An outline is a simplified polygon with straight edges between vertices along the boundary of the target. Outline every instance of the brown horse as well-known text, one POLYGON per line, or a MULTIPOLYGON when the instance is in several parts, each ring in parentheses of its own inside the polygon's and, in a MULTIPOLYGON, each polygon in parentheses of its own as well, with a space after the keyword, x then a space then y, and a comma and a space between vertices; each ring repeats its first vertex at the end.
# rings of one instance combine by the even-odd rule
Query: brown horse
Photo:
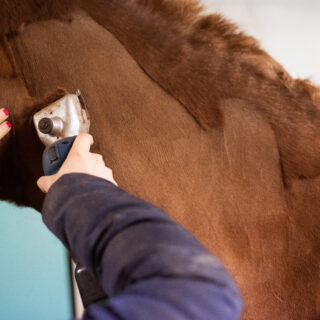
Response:
POLYGON ((89 105, 96 150, 102 153, 121 187, 159 206, 187 228, 205 245, 222 260, 235 278, 243 294, 245 302, 244 319, 279 320, 320 319, 319 231, 320 227, 320 90, 306 81, 292 79, 281 66, 262 50, 254 39, 245 35, 218 14, 204 15, 196 0, 92 0, 88 1, 0 0, 0 105, 11 110, 14 131, 0 145, 0 198, 40 210, 43 197, 34 184, 41 173, 41 155, 43 148, 37 138, 31 121, 34 111, 65 93, 59 87, 71 92, 81 88, 89 105))

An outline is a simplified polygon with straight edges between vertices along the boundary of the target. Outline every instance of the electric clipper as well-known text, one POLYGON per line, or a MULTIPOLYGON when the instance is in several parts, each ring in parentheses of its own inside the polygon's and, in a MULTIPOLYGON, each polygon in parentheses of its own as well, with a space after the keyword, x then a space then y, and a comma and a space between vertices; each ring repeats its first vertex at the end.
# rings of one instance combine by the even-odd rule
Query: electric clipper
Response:
MULTIPOLYGON (((84 99, 80 91, 81 90, 77 90, 76 94, 68 94, 38 112, 34 115, 33 120, 39 138, 46 147, 44 151, 42 161, 44 174, 48 176, 57 173, 67 157, 75 139, 80 133, 88 133, 90 128, 90 120, 84 99)), ((78 262, 75 272, 75 276, 83 304, 85 308, 91 304, 107 297, 103 290, 91 273, 88 269, 79 265, 78 262)))

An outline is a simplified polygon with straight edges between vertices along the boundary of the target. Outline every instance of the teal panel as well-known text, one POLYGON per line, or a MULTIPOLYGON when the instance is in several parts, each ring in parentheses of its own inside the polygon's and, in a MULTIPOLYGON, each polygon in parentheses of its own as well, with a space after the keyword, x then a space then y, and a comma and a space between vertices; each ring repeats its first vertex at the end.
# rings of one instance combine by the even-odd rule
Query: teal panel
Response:
POLYGON ((0 315, 0 319, 13 320, 68 320, 72 318, 72 307, 71 290, 67 252, 59 241, 51 234, 43 223, 40 214, 30 209, 19 209, 11 205, 0 202, 0 315))

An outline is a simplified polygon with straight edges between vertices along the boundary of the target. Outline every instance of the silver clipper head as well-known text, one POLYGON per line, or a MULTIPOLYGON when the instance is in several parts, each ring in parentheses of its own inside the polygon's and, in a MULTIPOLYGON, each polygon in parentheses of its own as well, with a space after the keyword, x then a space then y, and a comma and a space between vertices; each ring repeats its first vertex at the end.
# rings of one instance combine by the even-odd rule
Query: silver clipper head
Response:
POLYGON ((82 95, 79 89, 75 94, 68 94, 39 111, 34 115, 33 120, 37 133, 40 139, 45 146, 49 146, 61 139, 78 135, 81 133, 88 133, 90 128, 90 118, 82 95))

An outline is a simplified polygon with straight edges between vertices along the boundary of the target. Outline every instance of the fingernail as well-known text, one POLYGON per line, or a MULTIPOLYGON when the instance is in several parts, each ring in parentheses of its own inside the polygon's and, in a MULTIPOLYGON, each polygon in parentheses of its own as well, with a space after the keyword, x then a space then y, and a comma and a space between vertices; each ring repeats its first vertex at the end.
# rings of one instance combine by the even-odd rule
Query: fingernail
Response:
POLYGON ((12 126, 10 122, 6 122, 6 124, 10 129, 12 126))
POLYGON ((4 114, 7 116, 9 115, 9 111, 7 109, 3 109, 4 114))

